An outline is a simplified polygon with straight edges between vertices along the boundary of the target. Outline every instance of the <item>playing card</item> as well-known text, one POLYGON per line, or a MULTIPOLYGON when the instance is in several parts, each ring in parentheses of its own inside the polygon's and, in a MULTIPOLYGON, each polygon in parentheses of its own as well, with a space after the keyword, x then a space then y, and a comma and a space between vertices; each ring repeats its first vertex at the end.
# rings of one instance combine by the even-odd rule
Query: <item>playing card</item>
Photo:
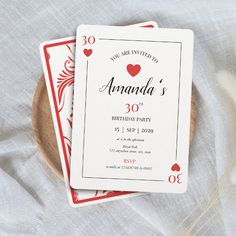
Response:
POLYGON ((101 189, 123 191, 166 192, 180 193, 186 191, 187 185, 189 137, 190 120, 192 56, 193 50, 193 34, 191 30, 179 29, 162 29, 126 28, 110 26, 102 26, 82 25, 77 28, 76 45, 76 65, 74 94, 71 175, 70 183, 72 187, 84 189, 101 189))
MULTIPOLYGON (((75 36, 61 39, 44 42, 40 46, 41 57, 43 66, 45 79, 51 108, 53 120, 57 141, 61 161, 65 184, 69 202, 73 207, 77 207, 92 204, 138 195, 137 193, 121 192, 90 190, 89 191, 83 190, 78 190, 71 188, 69 184, 70 168, 71 143, 72 123, 72 109, 73 93, 75 61, 74 57, 75 51, 75 36)), ((147 27, 157 27, 157 23, 151 21, 134 25, 134 26, 147 27)))

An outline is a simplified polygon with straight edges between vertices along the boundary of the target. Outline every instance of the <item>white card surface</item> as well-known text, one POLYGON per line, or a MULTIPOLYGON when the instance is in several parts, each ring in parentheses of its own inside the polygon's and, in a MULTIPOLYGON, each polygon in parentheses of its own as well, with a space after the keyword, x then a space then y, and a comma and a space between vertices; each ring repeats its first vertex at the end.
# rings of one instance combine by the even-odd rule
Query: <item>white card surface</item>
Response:
MULTIPOLYGON (((65 38, 45 42, 40 45, 40 50, 46 84, 52 113, 53 120, 57 141, 64 177, 68 199, 71 206, 75 207, 79 207, 128 197, 141 195, 137 193, 94 190, 83 190, 71 188, 69 184, 70 168, 71 145, 72 123, 72 104, 73 96, 74 74, 75 65, 74 64, 75 44, 76 42, 75 37, 69 37, 65 38)), ((133 25, 136 27, 147 27, 153 28, 158 27, 156 22, 151 21, 133 25)))
POLYGON ((181 193, 186 191, 187 186, 190 115, 192 72, 193 34, 191 30, 175 29, 146 29, 140 28, 134 29, 109 26, 98 26, 82 25, 77 28, 75 85, 74 90, 74 122, 72 139, 71 186, 75 188, 79 187, 83 189, 99 189, 127 191, 162 192, 168 192, 181 193))

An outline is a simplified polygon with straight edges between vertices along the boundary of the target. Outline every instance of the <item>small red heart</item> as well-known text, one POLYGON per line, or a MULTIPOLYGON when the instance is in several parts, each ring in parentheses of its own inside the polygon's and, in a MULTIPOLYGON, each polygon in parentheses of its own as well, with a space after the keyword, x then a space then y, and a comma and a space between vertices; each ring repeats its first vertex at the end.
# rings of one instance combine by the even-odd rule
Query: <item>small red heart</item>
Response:
POLYGON ((172 171, 176 171, 179 172, 180 171, 180 167, 176 162, 171 168, 172 171))
POLYGON ((84 49, 83 51, 86 56, 89 57, 92 53, 93 52, 92 49, 84 49))
POLYGON ((141 70, 141 66, 138 64, 134 65, 130 64, 127 65, 127 70, 129 74, 133 77, 137 75, 140 71, 141 70))

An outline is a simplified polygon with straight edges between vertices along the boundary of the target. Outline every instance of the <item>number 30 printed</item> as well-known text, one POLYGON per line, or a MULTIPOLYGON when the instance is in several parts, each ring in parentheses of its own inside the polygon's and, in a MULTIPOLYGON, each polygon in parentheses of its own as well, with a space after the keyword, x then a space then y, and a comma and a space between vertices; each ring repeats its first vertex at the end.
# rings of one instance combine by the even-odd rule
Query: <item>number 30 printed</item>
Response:
POLYGON ((94 44, 95 42, 95 37, 93 36, 82 36, 83 43, 82 46, 86 45, 87 44, 94 44))
POLYGON ((168 178, 169 183, 173 183, 171 184, 176 183, 181 184, 182 182, 182 174, 177 174, 179 175, 170 175, 168 178))

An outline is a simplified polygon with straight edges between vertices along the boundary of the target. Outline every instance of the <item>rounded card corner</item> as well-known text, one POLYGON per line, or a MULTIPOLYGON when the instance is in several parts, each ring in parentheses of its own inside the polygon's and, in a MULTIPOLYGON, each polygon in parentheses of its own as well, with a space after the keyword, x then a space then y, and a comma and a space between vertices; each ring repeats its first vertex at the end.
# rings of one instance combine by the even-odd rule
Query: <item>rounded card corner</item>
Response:
POLYGON ((194 31, 191 29, 186 29, 187 32, 192 39, 194 38, 194 31))
POLYGON ((83 29, 86 25, 84 24, 82 24, 77 27, 77 32, 83 29))

